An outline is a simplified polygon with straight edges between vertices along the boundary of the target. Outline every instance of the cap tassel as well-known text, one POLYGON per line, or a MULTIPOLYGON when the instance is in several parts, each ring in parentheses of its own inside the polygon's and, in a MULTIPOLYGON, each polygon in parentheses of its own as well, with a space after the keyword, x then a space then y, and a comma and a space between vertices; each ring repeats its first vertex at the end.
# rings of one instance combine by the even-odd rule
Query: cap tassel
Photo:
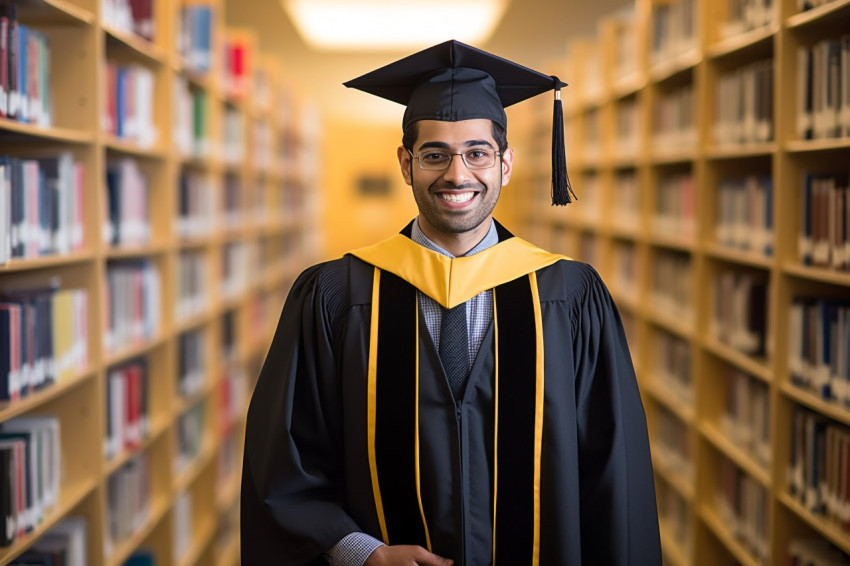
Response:
POLYGON ((567 173, 565 152, 563 111, 560 93, 560 89, 556 89, 553 116, 552 149, 552 205, 562 206, 570 203, 577 198, 573 190, 567 173))

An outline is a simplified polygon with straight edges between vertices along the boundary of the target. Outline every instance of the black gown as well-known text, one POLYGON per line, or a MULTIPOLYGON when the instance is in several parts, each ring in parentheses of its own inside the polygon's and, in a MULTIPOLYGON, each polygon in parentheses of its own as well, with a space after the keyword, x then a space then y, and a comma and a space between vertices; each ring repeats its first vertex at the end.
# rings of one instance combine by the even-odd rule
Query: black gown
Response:
MULTIPOLYGON (((360 531, 391 543, 420 544, 462 566, 504 565, 658 565, 661 557, 652 471, 644 412, 618 311, 599 276, 589 265, 552 256, 526 276, 493 281, 496 315, 484 338, 461 400, 454 399, 421 314, 417 314, 414 285, 351 254, 307 269, 292 286, 248 411, 241 499, 241 562, 247 566, 263 564, 324 564, 323 553, 348 533, 360 531), (371 325, 372 312, 380 309, 380 324, 371 325), (383 357, 370 357, 370 339, 383 357), (418 365, 418 373, 398 368, 418 365), (372 372, 383 378, 375 387, 372 372), (373 304, 380 287, 380 307, 373 304)), ((504 253, 494 251, 487 264, 527 255, 514 249, 504 253)), ((500 244, 517 241, 500 226, 500 244)))

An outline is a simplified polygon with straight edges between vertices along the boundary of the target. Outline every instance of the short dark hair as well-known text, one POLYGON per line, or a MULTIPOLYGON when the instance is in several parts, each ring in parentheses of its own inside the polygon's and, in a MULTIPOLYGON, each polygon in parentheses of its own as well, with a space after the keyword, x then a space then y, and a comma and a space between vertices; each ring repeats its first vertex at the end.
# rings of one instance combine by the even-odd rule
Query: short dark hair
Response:
MULTIPOLYGON (((412 153, 414 144, 418 136, 418 126, 419 122, 413 122, 403 131, 402 146, 412 153)), ((498 146, 499 152, 504 153, 508 146, 506 130, 495 122, 492 122, 491 133, 498 146)))

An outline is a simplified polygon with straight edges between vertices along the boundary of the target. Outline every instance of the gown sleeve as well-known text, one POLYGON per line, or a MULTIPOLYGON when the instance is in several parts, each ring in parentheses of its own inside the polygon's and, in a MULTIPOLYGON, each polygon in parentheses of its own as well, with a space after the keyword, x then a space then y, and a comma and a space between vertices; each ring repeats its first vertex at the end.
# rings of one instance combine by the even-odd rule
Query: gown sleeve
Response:
POLYGON ((343 507, 343 486, 341 402, 336 373, 331 319, 334 315, 332 302, 322 288, 322 266, 316 266, 304 272, 293 285, 252 397, 247 416, 241 492, 241 541, 242 563, 246 566, 274 564, 279 565, 325 564, 322 554, 342 538, 360 529, 343 507))
POLYGON ((592 564, 653 566, 661 564, 661 556, 654 484, 645 415, 621 319, 610 295, 596 272, 589 268, 585 296, 578 302, 574 351, 576 363, 576 396, 579 445, 579 461, 582 564, 592 564))

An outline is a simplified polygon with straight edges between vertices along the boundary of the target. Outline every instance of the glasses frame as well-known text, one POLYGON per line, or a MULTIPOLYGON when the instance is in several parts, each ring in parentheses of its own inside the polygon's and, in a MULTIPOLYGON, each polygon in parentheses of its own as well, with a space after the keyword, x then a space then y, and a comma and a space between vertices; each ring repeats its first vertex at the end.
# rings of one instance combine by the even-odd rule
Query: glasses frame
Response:
MULTIPOLYGON (((411 157, 416 159, 421 170, 428 171, 444 171, 450 169, 454 156, 460 156, 465 167, 470 170, 482 170, 494 167, 501 159, 502 154, 499 150, 494 153, 494 160, 492 164, 488 166, 470 166, 465 157, 466 152, 456 153, 448 153, 449 159, 445 167, 438 169, 424 167, 421 158, 422 154, 414 154, 409 149, 405 149, 411 157)), ((467 151, 475 151, 474 149, 467 151)))

